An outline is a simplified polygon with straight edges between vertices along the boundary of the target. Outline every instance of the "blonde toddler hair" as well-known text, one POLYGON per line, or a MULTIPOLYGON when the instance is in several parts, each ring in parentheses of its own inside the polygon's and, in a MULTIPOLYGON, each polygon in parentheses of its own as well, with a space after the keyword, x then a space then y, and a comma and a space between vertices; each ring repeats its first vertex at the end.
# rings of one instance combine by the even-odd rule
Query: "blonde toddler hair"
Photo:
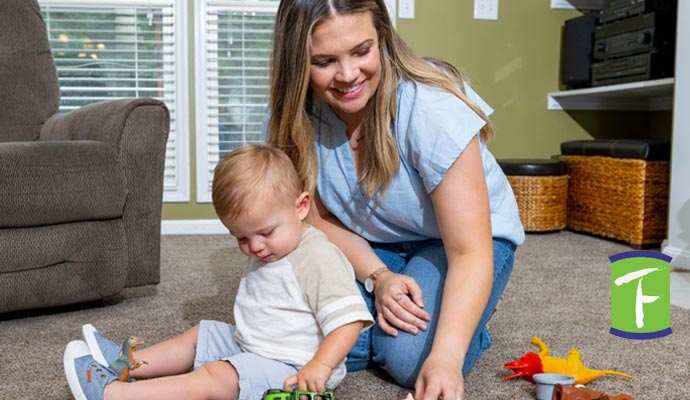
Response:
POLYGON ((215 168, 212 186, 212 199, 215 210, 219 218, 233 220, 250 208, 253 202, 260 198, 275 199, 289 201, 295 200, 303 191, 303 185, 289 157, 279 149, 266 145, 248 144, 225 155, 215 168))

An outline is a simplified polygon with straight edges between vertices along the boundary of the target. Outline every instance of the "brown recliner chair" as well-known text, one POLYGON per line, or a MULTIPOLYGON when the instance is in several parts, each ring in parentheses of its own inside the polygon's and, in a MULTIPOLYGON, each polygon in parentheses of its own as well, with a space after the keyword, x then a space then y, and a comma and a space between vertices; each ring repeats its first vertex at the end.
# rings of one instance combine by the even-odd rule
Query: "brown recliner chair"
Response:
POLYGON ((169 111, 162 102, 151 99, 126 99, 94 103, 66 113, 57 113, 60 96, 58 79, 46 29, 38 3, 34 0, 1 0, 0 5, 0 312, 50 307, 107 298, 127 287, 158 283, 160 278, 160 229, 165 151, 169 128, 169 111))

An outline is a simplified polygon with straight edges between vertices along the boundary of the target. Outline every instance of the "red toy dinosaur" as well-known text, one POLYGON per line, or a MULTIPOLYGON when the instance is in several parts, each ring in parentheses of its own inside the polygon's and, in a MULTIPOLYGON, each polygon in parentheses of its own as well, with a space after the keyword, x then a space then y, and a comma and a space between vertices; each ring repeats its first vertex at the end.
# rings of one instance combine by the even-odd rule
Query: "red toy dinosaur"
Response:
POLYGON ((595 370, 586 368, 581 360, 581 355, 576 349, 571 348, 566 359, 548 356, 549 351, 548 346, 536 336, 532 338, 531 343, 537 345, 540 349, 539 353, 529 352, 522 356, 520 359, 506 363, 503 367, 507 369, 512 369, 515 373, 503 377, 503 380, 519 377, 522 377, 530 382, 534 382, 533 375, 537 373, 559 373, 574 377, 576 384, 585 384, 604 375, 611 374, 629 378, 633 378, 633 376, 620 372, 612 370, 595 370))

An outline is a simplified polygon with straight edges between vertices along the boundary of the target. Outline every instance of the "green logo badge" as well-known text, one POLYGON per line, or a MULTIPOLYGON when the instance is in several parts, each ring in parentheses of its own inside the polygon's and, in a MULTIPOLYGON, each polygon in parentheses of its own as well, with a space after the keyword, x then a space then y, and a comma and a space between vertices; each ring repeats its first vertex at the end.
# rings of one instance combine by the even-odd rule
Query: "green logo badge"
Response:
POLYGON ((650 339, 662 337, 672 333, 670 326, 670 267, 671 257, 657 252, 649 251, 629 251, 609 257, 611 264, 611 334, 630 339, 650 339))

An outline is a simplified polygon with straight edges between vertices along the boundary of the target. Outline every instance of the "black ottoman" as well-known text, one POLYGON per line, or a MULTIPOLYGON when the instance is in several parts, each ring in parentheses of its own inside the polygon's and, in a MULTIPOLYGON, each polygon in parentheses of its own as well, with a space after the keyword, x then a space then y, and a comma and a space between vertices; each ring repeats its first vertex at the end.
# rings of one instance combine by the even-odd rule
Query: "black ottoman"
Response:
POLYGON ((515 194, 522 223, 526 232, 534 232, 557 231, 566 227, 567 215, 568 178, 565 163, 557 159, 499 159, 499 164, 506 175, 515 194))

